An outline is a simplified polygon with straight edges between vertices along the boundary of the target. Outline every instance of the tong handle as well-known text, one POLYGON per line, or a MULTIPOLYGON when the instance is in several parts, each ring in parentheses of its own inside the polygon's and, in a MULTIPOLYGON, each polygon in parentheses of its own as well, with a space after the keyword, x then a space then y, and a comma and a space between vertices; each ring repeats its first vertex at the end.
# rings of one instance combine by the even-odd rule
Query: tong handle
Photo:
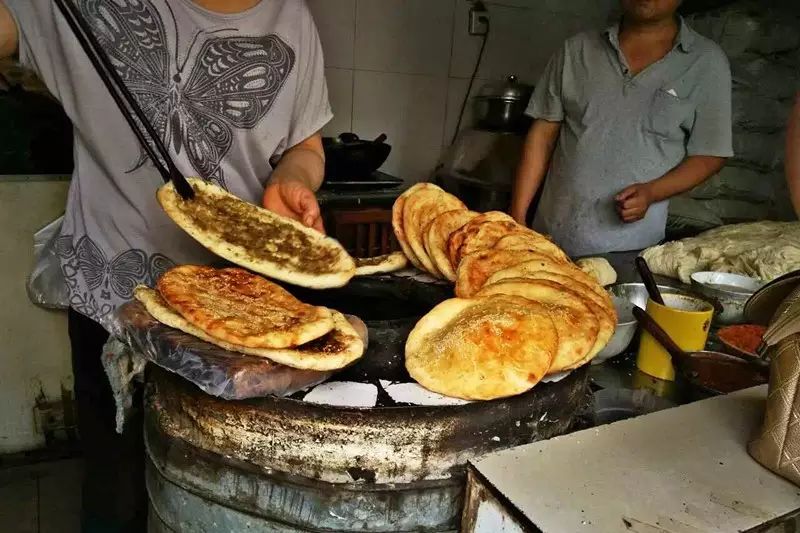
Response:
POLYGON ((194 197, 194 191, 174 163, 168 151, 147 117, 142 110, 113 66, 85 20, 71 0, 53 0, 66 21, 126 120, 165 182, 172 181, 181 197, 188 200, 194 197))

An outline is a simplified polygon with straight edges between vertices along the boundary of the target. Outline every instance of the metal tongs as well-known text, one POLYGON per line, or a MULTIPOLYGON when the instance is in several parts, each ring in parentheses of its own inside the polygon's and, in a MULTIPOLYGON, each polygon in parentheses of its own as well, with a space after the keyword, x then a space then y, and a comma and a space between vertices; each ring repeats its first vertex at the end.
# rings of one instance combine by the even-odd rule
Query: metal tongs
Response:
POLYGON ((176 167, 165 145, 113 66, 84 18, 71 0, 54 0, 65 19, 122 113, 146 152, 166 183, 172 181, 179 195, 185 200, 194 199, 194 191, 183 175, 176 167))

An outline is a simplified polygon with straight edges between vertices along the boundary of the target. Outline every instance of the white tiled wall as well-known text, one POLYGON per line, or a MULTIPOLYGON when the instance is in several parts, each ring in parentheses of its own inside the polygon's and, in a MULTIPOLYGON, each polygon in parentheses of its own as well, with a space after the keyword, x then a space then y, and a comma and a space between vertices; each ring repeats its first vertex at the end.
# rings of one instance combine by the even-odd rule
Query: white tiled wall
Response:
MULTIPOLYGON (((323 130, 328 136, 350 130, 367 139, 385 132, 394 148, 383 169, 411 182, 429 178, 444 145, 448 145, 454 133, 462 100, 480 48, 481 38, 469 35, 467 29, 470 0, 307 0, 318 26, 326 58, 326 73, 335 119, 323 130)), ((486 81, 514 74, 526 82, 535 83, 550 56, 565 38, 580 31, 605 25, 618 0, 491 0, 486 3, 491 19, 491 33, 472 94, 486 81)), ((462 124, 470 124, 469 105, 462 124)))

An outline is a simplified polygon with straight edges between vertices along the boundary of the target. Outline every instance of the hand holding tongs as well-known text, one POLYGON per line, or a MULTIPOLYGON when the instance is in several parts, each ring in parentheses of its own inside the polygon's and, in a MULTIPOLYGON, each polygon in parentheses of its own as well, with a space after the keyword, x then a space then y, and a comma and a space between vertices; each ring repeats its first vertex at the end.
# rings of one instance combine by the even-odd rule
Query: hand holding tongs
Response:
POLYGON ((172 181, 179 195, 185 200, 194 198, 194 191, 185 178, 175 165, 167 149, 150 122, 120 77, 78 9, 71 0, 54 0, 65 19, 122 113, 146 152, 166 182, 172 181))

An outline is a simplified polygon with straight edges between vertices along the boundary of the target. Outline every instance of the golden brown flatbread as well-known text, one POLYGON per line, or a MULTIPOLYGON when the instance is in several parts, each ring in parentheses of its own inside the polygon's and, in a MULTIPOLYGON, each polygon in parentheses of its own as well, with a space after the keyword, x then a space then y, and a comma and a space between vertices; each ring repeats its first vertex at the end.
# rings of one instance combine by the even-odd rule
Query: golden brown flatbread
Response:
MULTIPOLYGON (((597 337, 593 346, 583 359, 565 368, 569 369, 578 367, 590 360, 606 346, 616 328, 616 313, 612 307, 610 311, 605 307, 598 305, 590 298, 586 298, 587 293, 582 291, 580 287, 571 283, 567 285, 549 280, 541 280, 508 278, 497 283, 485 286, 480 294, 486 295, 490 293, 504 294, 510 292, 517 294, 514 290, 522 281, 540 287, 544 284, 549 287, 557 287, 583 297, 583 302, 594 314, 598 322, 598 330, 597 337)), ((536 289, 526 288, 528 291, 536 289)))
POLYGON ((486 222, 498 221, 503 222, 516 223, 512 217, 505 213, 498 211, 489 211, 478 216, 451 234, 448 240, 448 256, 453 270, 457 271, 460 260, 459 251, 467 234, 474 227, 486 222))
MULTIPOLYGON (((509 279, 513 279, 544 280, 558 283, 576 292, 596 305, 616 324, 616 311, 611 302, 609 297, 604 297, 598 294, 590 287, 584 283, 566 274, 571 270, 565 269, 558 272, 543 270, 529 270, 522 268, 525 263, 500 271, 494 274, 487 279, 484 287, 509 279), (518 277, 513 274, 518 273, 518 277)), ((559 270, 555 268, 551 270, 559 270)))
POLYGON ((609 312, 614 313, 614 305, 608 292, 597 284, 596 280, 572 264, 566 264, 550 259, 536 258, 532 261, 526 261, 495 272, 486 280, 485 284, 492 284, 507 278, 523 278, 534 277, 538 279, 547 279, 571 286, 576 283, 593 293, 594 297, 589 296, 595 303, 609 312), (553 275, 566 277, 569 282, 556 278, 552 278, 553 275), (549 273, 551 277, 543 276, 543 272, 549 273))
POLYGON ((183 200, 177 193, 172 182, 161 187, 157 193, 158 200, 169 217, 186 232, 213 253, 238 265, 269 277, 297 285, 312 288, 330 288, 344 286, 355 275, 355 263, 339 242, 295 221, 239 199, 216 185, 198 178, 186 178, 196 193, 193 200, 183 200))
POLYGON ((466 231, 461 245, 457 251, 456 258, 459 262, 467 255, 480 251, 484 251, 494 247, 497 242, 505 236, 522 228, 516 222, 500 221, 489 221, 473 225, 466 231))
POLYGON ((157 320, 165 325, 184 332, 229 351, 265 358, 293 368, 326 371, 341 369, 363 356, 365 347, 363 339, 341 313, 332 310, 334 329, 320 338, 295 348, 278 349, 260 348, 250 348, 229 343, 211 336, 190 323, 170 307, 157 291, 142 286, 135 288, 135 298, 144 304, 147 311, 157 320))
POLYGON ((409 335, 406 345, 406 367, 412 377, 425 388, 444 395, 471 400, 489 400, 523 393, 538 383, 548 370, 558 347, 558 334, 546 307, 524 298, 509 296, 497 296, 491 298, 465 299, 451 299, 440 304, 420 320, 409 335))
POLYGON ((436 187, 435 185, 427 183, 419 183, 414 185, 402 193, 393 204, 392 215, 392 226, 397 240, 400 245, 403 252, 411 263, 419 270, 423 270, 423 267, 411 248, 408 243, 404 227, 404 222, 403 213, 406 200, 412 195, 419 191, 429 187, 436 187))
POLYGON ((393 253, 367 258, 356 258, 356 276, 365 276, 377 274, 395 272, 401 270, 407 266, 408 262, 407 258, 403 252, 393 252, 393 253))
POLYGON ((514 232, 502 237, 494 244, 494 248, 499 249, 524 249, 538 252, 544 255, 562 262, 570 262, 569 257, 558 246, 541 235, 531 230, 514 232))
POLYGON ((190 323, 210 336, 229 343, 254 348, 284 348, 298 346, 312 341, 330 332, 335 325, 329 309, 303 304, 281 287, 257 275, 238 268, 217 269, 204 266, 182 265, 166 271, 157 282, 158 291, 170 307, 190 323))
POLYGON ((582 295, 554 282, 538 280, 529 280, 518 278, 510 278, 493 285, 488 285, 478 292, 477 297, 488 297, 502 294, 524 297, 544 305, 550 313, 558 333, 559 346, 548 374, 557 373, 571 368, 585 360, 595 346, 600 330, 600 318, 592 310, 589 303, 584 300, 582 295))
POLYGON ((456 197, 437 187, 433 186, 418 191, 406 199, 403 209, 403 222, 405 234, 408 244, 426 271, 438 277, 443 277, 426 252, 424 247, 423 238, 424 231, 427 227, 438 215, 451 210, 458 209, 466 210, 466 206, 456 197))
POLYGON ((456 209, 438 215, 429 225, 424 235, 423 242, 427 253, 436 267, 448 281, 455 281, 456 275, 451 265, 447 252, 447 243, 451 234, 479 215, 475 212, 461 209, 456 209))
POLYGON ((492 274, 523 262, 536 261, 543 265, 555 260, 536 252, 525 250, 500 250, 490 249, 468 255, 463 258, 457 271, 457 277, 455 289, 456 296, 462 298, 470 298, 481 289, 492 274))

